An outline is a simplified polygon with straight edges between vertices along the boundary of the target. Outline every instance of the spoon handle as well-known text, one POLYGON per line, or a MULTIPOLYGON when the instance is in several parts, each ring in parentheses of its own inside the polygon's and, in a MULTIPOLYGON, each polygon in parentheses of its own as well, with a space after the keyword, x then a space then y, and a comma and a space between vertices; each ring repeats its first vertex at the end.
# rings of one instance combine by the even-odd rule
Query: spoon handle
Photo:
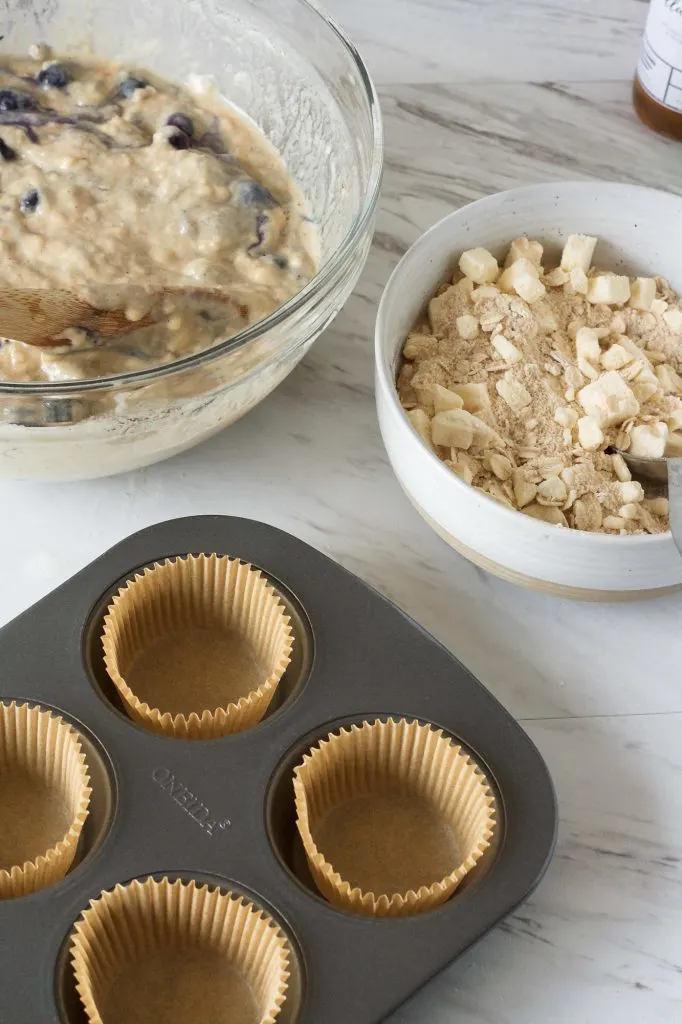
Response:
POLYGON ((670 526, 674 542, 682 556, 682 457, 668 458, 668 476, 669 510, 670 526))

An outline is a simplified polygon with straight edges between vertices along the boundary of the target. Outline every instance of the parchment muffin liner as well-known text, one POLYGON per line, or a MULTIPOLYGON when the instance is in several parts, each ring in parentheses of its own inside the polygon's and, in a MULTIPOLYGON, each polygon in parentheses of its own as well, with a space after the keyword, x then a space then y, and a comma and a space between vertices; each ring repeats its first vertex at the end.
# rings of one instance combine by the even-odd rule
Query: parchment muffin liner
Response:
MULTIPOLYGON (((362 915, 385 917, 405 916, 422 912, 446 901, 488 848, 495 827, 494 800, 485 776, 465 752, 438 729, 414 721, 389 719, 354 725, 329 735, 310 751, 293 773, 297 824, 313 879, 322 896, 339 908, 362 915), (342 877, 323 849, 317 848, 316 827, 333 811, 359 795, 398 792, 420 798, 442 818, 443 825, 450 828, 460 851, 459 861, 445 877, 435 877, 432 884, 401 892, 365 892, 342 877)), ((396 857, 408 858, 410 854, 396 835, 396 857)))
MULTIPOLYGON (((110 1024, 100 1016, 109 993, 118 985, 126 984, 126 973, 147 955, 168 950, 196 950, 220 955, 248 986, 257 1008, 252 1024, 274 1024, 286 997, 289 977, 289 948, 283 933, 270 917, 242 896, 192 882, 148 879, 114 887, 92 900, 76 924, 72 941, 71 956, 77 991, 90 1024, 110 1024)), ((182 983, 192 987, 191 964, 182 983)))
MULTIPOLYGON (((52 711, 14 702, 0 704, 0 827, 4 815, 11 813, 11 809, 2 805, 2 776, 16 773, 47 787, 66 808, 70 816, 70 825, 57 844, 41 848, 39 836, 26 835, 27 846, 36 846, 35 854, 22 863, 0 868, 0 899, 19 897, 51 886, 66 875, 73 861, 88 812, 91 790, 86 758, 77 734, 69 724, 52 711)), ((13 825, 29 830, 35 827, 30 806, 15 808, 13 825)))
MULTIPOLYGON (((227 556, 200 554, 169 560, 146 569, 117 592, 104 619, 103 644, 105 666, 131 717, 150 730, 179 738, 206 739, 243 731, 257 724, 265 714, 289 664, 294 640, 290 620, 277 593, 258 569, 227 556), (221 699, 220 688, 216 686, 216 703, 214 708, 198 708, 187 715, 151 706, 135 694, 126 681, 126 674, 135 659, 146 647, 184 628, 197 628, 236 632, 248 641, 263 667, 261 672, 245 682, 245 693, 236 701, 221 699)), ((187 692, 191 693, 192 680, 187 679, 187 692)))

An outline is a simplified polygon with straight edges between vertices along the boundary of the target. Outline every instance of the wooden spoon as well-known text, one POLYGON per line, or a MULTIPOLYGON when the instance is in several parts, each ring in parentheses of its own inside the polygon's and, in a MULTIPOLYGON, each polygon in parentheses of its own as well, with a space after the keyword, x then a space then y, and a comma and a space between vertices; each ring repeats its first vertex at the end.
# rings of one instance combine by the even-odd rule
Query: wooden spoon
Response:
POLYGON ((69 292, 57 289, 24 289, 2 287, 0 291, 0 336, 5 337, 39 347, 52 347, 66 344, 65 340, 55 340, 66 329, 75 327, 95 330, 104 336, 111 336, 147 326, 153 322, 148 314, 139 321, 134 322, 127 319, 123 310, 98 310, 69 292))
POLYGON ((38 347, 52 347, 68 344, 58 336, 69 328, 79 328, 97 331, 102 337, 110 337, 139 329, 155 323, 163 313, 157 301, 167 296, 182 297, 188 301, 215 302, 223 305, 231 301, 226 293, 211 289, 160 289, 154 300, 153 309, 137 321, 128 320, 123 309, 97 309, 66 290, 58 289, 28 289, 0 287, 0 336, 38 347))

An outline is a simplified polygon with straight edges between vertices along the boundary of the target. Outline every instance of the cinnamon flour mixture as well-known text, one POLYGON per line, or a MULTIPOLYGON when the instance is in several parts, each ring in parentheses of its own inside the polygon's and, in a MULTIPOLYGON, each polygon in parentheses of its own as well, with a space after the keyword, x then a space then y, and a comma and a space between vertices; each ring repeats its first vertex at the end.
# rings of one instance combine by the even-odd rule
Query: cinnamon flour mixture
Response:
POLYGON ((428 305, 428 321, 417 325, 405 343, 398 385, 401 402, 425 443, 461 478, 503 504, 553 524, 609 534, 660 533, 668 529, 668 502, 659 494, 645 492, 614 447, 643 457, 682 453, 682 305, 663 279, 623 277, 590 267, 597 239, 576 234, 568 239, 558 268, 543 268, 541 244, 523 237, 512 242, 503 270, 484 248, 464 252, 454 284, 444 284, 428 305))

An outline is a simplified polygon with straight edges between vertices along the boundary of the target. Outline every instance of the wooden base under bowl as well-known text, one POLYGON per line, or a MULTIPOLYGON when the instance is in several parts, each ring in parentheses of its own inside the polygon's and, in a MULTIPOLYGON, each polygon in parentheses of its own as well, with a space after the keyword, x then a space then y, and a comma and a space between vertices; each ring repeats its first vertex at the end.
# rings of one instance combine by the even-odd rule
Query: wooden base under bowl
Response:
POLYGON ((682 585, 674 585, 660 588, 631 590, 612 590, 585 588, 552 583, 517 572, 489 559, 470 548, 435 522, 409 493, 403 488, 404 492, 416 510, 430 527, 449 545, 474 564, 488 572, 508 582, 556 596, 579 601, 596 602, 625 602, 654 599, 674 593, 682 589, 682 585))

